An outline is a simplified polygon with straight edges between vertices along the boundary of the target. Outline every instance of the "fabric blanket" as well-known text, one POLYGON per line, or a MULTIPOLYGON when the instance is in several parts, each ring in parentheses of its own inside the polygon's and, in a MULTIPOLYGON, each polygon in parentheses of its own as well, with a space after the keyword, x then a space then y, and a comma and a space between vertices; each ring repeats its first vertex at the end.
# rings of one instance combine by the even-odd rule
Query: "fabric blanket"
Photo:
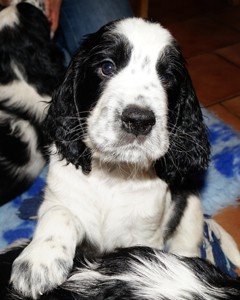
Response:
MULTIPOLYGON (((233 266, 222 251, 221 246, 221 239, 215 231, 212 225, 210 216, 216 215, 221 209, 230 205, 237 205, 236 201, 240 195, 240 136, 231 127, 227 125, 207 110, 203 109, 204 120, 209 128, 209 139, 212 146, 212 152, 211 163, 208 171, 195 177, 194 179, 199 189, 202 199, 203 211, 205 215, 204 239, 201 248, 202 257, 209 259, 222 269, 226 273, 234 275, 233 266)), ((37 179, 29 190, 10 202, 0 207, 0 249, 5 247, 17 239, 22 238, 32 238, 36 223, 36 216, 38 208, 42 201, 43 191, 45 184, 48 169, 46 166, 37 179)))
POLYGON ((214 216, 222 209, 231 205, 236 205, 238 204, 236 200, 239 200, 240 194, 240 137, 238 133, 209 111, 203 109, 203 113, 205 121, 209 129, 209 138, 212 148, 211 164, 207 172, 198 176, 196 181, 200 191, 204 213, 214 216))

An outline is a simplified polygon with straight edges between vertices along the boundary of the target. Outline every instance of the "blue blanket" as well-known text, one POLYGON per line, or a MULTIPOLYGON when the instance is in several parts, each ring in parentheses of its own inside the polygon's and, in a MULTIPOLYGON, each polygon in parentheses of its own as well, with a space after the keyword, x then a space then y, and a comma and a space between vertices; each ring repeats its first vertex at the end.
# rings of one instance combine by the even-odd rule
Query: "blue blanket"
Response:
POLYGON ((209 138, 212 148, 212 154, 210 167, 206 173, 199 176, 198 184, 202 200, 203 209, 204 213, 214 216, 222 209, 230 205, 237 205, 236 200, 239 200, 240 192, 240 137, 238 133, 207 110, 203 110, 205 122, 209 128, 209 138))
MULTIPOLYGON (((196 177, 195 180, 200 192, 202 199, 203 210, 206 215, 206 219, 217 214, 219 210, 230 205, 237 205, 236 201, 239 197, 240 193, 240 136, 231 127, 227 125, 207 110, 203 109, 204 118, 206 123, 209 128, 209 139, 212 146, 212 154, 210 167, 207 172, 196 177)), ((42 201, 42 193, 45 183, 48 168, 46 166, 37 179, 29 190, 20 196, 8 203, 0 207, 0 250, 19 238, 31 238, 35 229, 36 223, 36 216, 38 208, 42 201)), ((209 227, 209 222, 205 222, 205 235, 201 249, 203 258, 208 258, 210 251, 215 262, 222 270, 231 274, 232 270, 232 264, 226 259, 221 251, 221 241, 209 227)))

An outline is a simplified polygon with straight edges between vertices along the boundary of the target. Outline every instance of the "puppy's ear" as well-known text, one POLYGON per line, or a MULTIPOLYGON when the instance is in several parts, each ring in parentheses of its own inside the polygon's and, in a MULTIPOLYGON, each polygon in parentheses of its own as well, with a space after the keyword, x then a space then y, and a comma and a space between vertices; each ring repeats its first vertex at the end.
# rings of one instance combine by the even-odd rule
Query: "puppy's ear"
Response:
POLYGON ((55 90, 48 112, 45 124, 45 132, 49 143, 55 143, 58 151, 62 159, 66 159, 68 163, 74 164, 77 169, 80 165, 84 173, 90 172, 91 168, 91 155, 90 151, 86 146, 83 141, 86 131, 86 120, 89 110, 89 108, 81 97, 85 98, 81 93, 84 76, 84 72, 82 60, 84 59, 79 51, 73 58, 67 70, 63 83, 55 90))
POLYGON ((207 169, 209 163, 210 151, 210 146, 207 135, 207 128, 203 121, 202 112, 193 87, 191 79, 185 66, 185 61, 178 47, 177 53, 181 55, 178 58, 178 65, 174 83, 167 92, 168 94, 168 114, 169 146, 168 152, 160 159, 156 162, 155 167, 157 173, 159 177, 165 180, 169 183, 173 182, 176 184, 177 182, 181 183, 188 176, 207 169), (178 68, 180 64, 182 67, 178 68))

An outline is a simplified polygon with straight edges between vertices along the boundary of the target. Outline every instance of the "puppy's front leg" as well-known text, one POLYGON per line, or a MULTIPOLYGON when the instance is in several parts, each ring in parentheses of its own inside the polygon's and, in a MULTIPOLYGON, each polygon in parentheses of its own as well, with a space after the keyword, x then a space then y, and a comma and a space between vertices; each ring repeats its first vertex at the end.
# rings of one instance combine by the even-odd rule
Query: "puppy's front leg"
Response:
POLYGON ((76 246, 81 238, 73 215, 66 207, 60 206, 53 206, 40 216, 32 242, 28 245, 18 258, 14 261, 11 278, 11 282, 15 290, 26 297, 31 297, 36 300, 41 294, 51 290, 65 281, 72 267, 76 246))
POLYGON ((202 241, 203 237, 203 215, 200 198, 196 195, 193 194, 188 196, 187 200, 187 204, 184 212, 179 224, 171 238, 167 241, 166 246, 167 250, 172 253, 188 257, 200 256, 200 245, 202 241))

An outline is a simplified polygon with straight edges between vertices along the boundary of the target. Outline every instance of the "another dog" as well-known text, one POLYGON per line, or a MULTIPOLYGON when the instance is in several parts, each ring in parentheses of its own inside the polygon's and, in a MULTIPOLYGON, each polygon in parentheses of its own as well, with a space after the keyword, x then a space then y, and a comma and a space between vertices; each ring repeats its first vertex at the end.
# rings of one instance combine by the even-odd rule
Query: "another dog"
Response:
POLYGON ((11 5, 0 12, 0 141, 0 205, 1 205, 27 190, 39 174, 46 162, 43 149, 43 145, 45 144, 42 132, 42 125, 47 112, 46 108, 51 98, 53 90, 58 84, 63 77, 64 68, 63 65, 63 56, 59 48, 50 38, 51 31, 48 21, 44 13, 44 4, 43 0, 30 0, 19 3, 21 1, 12 1, 11 5))
POLYGON ((46 130, 48 138, 52 144, 49 171, 45 193, 45 199, 39 211, 39 220, 33 240, 14 262, 11 280, 15 289, 23 295, 36 299, 43 293, 51 290, 64 282, 72 268, 76 245, 86 245, 98 253, 113 251, 117 247, 128 247, 138 245, 144 245, 169 251, 175 254, 186 256, 198 256, 203 233, 203 216, 199 196, 187 179, 190 174, 206 169, 209 161, 210 148, 202 115, 185 63, 177 43, 168 31, 158 24, 135 18, 130 18, 110 23, 86 39, 71 62, 62 85, 54 94, 46 122, 46 130))
MULTIPOLYGON (((39 298, 43 300, 77 300, 94 299, 98 300, 109 299, 157 299, 183 299, 187 300, 200 299, 208 300, 238 299, 240 298, 240 280, 223 274, 211 264, 198 258, 186 258, 178 256, 158 250, 146 247, 134 247, 120 249, 115 252, 99 257, 91 257, 85 258, 86 253, 77 249, 74 265, 74 269, 67 281, 59 288, 39 298)), ((13 260, 23 250, 23 245, 9 248, 0 254, 0 266, 1 270, 0 291, 0 299, 24 300, 26 298, 15 294, 8 284, 13 260)))

